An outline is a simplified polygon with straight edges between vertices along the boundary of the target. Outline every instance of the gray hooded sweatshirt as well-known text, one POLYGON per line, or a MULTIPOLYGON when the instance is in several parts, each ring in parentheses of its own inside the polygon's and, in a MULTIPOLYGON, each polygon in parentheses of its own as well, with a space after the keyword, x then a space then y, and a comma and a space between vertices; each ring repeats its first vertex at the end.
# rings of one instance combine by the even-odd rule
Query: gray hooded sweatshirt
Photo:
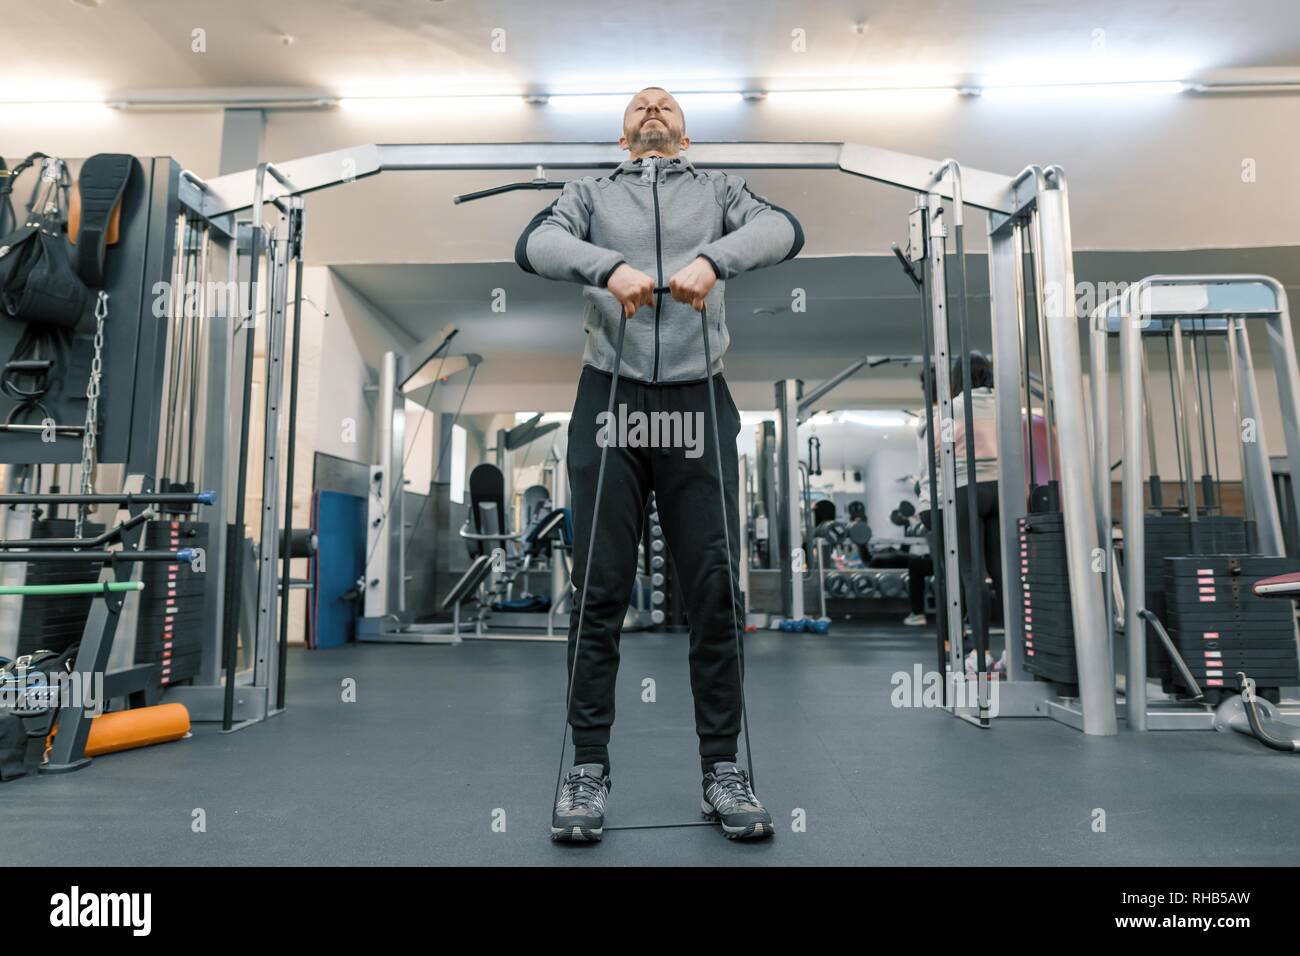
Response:
MULTIPOLYGON (((605 285, 616 268, 624 262, 652 277, 657 287, 666 287, 671 276, 701 255, 710 262, 719 280, 705 299, 714 372, 723 369, 721 358, 729 344, 724 305, 725 280, 743 272, 793 258, 803 246, 802 228, 790 213, 751 193, 741 177, 718 171, 699 171, 684 157, 627 160, 608 176, 589 177, 567 183, 557 201, 534 217, 517 242, 516 261, 526 271, 551 279, 583 283, 586 302, 584 364, 612 373, 622 307, 605 285)), ((707 378, 698 312, 665 293, 656 293, 654 308, 642 307, 627 323, 621 375, 646 383, 688 383, 707 378)))

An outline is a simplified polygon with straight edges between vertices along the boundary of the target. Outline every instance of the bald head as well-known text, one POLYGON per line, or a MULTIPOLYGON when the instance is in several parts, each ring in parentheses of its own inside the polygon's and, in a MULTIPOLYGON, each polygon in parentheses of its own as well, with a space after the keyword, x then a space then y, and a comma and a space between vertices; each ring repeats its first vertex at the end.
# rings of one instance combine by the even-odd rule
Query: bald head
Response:
POLYGON ((632 157, 658 156, 671 157, 688 147, 690 140, 686 135, 684 117, 677 101, 667 90, 654 86, 644 88, 633 97, 625 110, 620 146, 628 150, 632 157))

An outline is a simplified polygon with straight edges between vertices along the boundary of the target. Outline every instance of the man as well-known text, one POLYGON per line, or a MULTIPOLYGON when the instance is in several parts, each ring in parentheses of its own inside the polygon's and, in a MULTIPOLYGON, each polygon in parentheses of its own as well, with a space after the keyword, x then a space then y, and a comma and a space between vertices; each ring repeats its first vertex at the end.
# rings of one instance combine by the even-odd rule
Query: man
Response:
POLYGON ((517 241, 516 260, 528 273, 584 284, 586 348, 568 437, 568 464, 575 522, 573 581, 583 582, 590 535, 596 539, 587 593, 576 593, 570 625, 568 665, 573 677, 568 717, 574 740, 574 766, 566 777, 553 816, 552 837, 564 841, 600 840, 610 783, 609 741, 622 625, 634 583, 648 497, 654 491, 660 522, 688 610, 690 672, 703 777, 703 810, 731 837, 763 837, 773 833, 771 820, 736 761, 742 705, 736 630, 739 588, 734 576, 739 559, 736 438, 741 419, 721 374, 714 377, 726 499, 718 501, 717 452, 698 447, 712 435, 699 310, 706 306, 714 373, 728 344, 722 296, 726 278, 795 256, 804 242, 795 217, 751 194, 739 176, 696 170, 684 154, 690 144, 680 106, 666 90, 650 86, 635 95, 625 110, 620 146, 631 154, 611 175, 567 183, 558 200, 535 217, 517 241), (620 323, 627 319, 615 414, 641 412, 683 424, 679 435, 696 438, 693 443, 618 442, 620 429, 604 427, 620 323), (609 445, 598 528, 591 527, 602 444, 609 445), (729 582, 725 536, 729 527, 733 578, 729 582))

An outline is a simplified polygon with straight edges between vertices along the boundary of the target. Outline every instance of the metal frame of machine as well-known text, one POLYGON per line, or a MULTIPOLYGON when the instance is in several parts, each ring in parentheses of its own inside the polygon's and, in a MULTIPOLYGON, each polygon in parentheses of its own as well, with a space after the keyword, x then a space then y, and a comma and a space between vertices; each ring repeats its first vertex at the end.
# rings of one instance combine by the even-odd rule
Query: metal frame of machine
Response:
MULTIPOLYGON (((990 302, 1000 475, 999 498, 1005 580, 1012 580, 1017 522, 1027 513, 1029 489, 1022 432, 1022 410, 1033 406, 1026 349, 1031 315, 1037 322, 1047 410, 1055 422, 1059 442, 1073 450, 1056 479, 1069 544, 1069 579, 1082 598, 1073 604, 1074 630, 1079 635, 1080 703, 1064 699, 1054 683, 1032 679, 1023 665, 1023 610, 1008 588, 1003 602, 1008 661, 1005 679, 998 682, 997 716, 1057 716, 1063 708, 1087 715, 1074 723, 1090 735, 1116 733, 1110 661, 1098 579, 1088 562, 1100 535, 1093 489, 1091 451, 1077 330, 1067 184, 1061 168, 1030 166, 1016 177, 1003 178, 991 197, 989 176, 948 161, 911 168, 909 177, 872 177, 918 191, 917 204, 910 217, 908 262, 920 265, 923 309, 923 360, 932 354, 941 421, 954 421, 948 365, 954 355, 966 360, 969 328, 963 209, 968 204, 988 212, 990 302), (957 254, 958 349, 950 346, 947 246, 951 234, 957 254), (1033 291, 1026 296, 1024 258, 1032 252, 1033 291)), ((964 675, 962 648, 963 583, 956 545, 955 454, 952 442, 942 442, 936 465, 942 496, 931 496, 941 507, 946 553, 936 555, 938 619, 949 648, 944 666, 949 675, 964 675)), ((782 566, 785 616, 802 617, 803 592, 794 585, 795 548, 803 530, 789 490, 799 487, 794 435, 802 408, 800 382, 789 380, 777 384, 777 470, 781 507, 777 527, 782 555, 793 555, 782 566)), ((948 707, 958 716, 986 727, 992 714, 988 685, 981 674, 973 706, 950 699, 948 707)), ((987 647, 987 622, 974 620, 977 647, 987 647)))
MULTIPOLYGON (((1225 720, 1208 705, 1148 699, 1146 647, 1147 633, 1141 598, 1146 592, 1144 559, 1146 506, 1144 500, 1143 453, 1156 454, 1151 439, 1144 340, 1153 336, 1171 338, 1180 387, 1170 389, 1180 452, 1179 468, 1190 521, 1198 521, 1194 450, 1188 429, 1189 418, 1200 413, 1197 400, 1186 393, 1189 377, 1184 374, 1183 334, 1223 334, 1234 388, 1233 405, 1236 421, 1254 420, 1257 440, 1238 442, 1247 515, 1254 520, 1257 551, 1266 555, 1286 555, 1276 490, 1263 429, 1263 415, 1250 346, 1248 324, 1260 324, 1266 331, 1274 369, 1287 461, 1300 461, 1300 379, 1285 289, 1273 278, 1255 275, 1159 275, 1145 278, 1095 310, 1090 326, 1093 419, 1096 427, 1096 484, 1103 528, 1110 528, 1109 434, 1101 423, 1109 422, 1107 340, 1111 335, 1119 338, 1122 399, 1122 522, 1125 549, 1123 625, 1126 638, 1125 712, 1130 730, 1217 729, 1225 720)), ((1300 703, 1288 701, 1278 708, 1285 715, 1300 715, 1300 703)), ((1290 510, 1300 509, 1300 489, 1291 484, 1290 510)), ((1115 615, 1108 613, 1109 637, 1113 640, 1115 615)), ((1113 556, 1113 546, 1107 533, 1106 546, 1113 556)), ((1247 733, 1243 717, 1236 725, 1247 733)))
MULTIPOLYGON (((597 143, 515 143, 507 144, 422 144, 366 145, 293 160, 216 178, 201 184, 193 179, 181 179, 181 202, 210 221, 230 227, 236 215, 266 202, 299 201, 304 194, 384 172, 441 170, 578 169, 613 168, 624 158, 617 145, 597 143)), ((691 146, 691 160, 697 168, 835 170, 890 185, 926 193, 936 203, 955 198, 957 207, 967 204, 1007 218, 1032 205, 1035 196, 1023 177, 1013 178, 974 169, 960 170, 956 165, 852 143, 696 143, 691 146)))

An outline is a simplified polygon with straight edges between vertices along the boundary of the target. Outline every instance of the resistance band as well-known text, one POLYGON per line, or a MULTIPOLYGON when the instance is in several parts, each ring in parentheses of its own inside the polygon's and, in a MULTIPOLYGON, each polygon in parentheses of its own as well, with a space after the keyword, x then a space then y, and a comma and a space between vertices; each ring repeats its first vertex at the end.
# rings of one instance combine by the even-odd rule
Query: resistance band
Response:
MULTIPOLYGON (((719 494, 719 506, 723 511, 723 522, 729 591, 733 615, 733 625, 741 695, 741 718, 750 788, 755 787, 745 699, 743 653, 740 622, 736 612, 734 573, 731 557, 729 528, 725 507, 726 501, 712 364, 708 336, 707 307, 700 311, 704 354, 706 365, 710 412, 715 449, 719 494)), ((601 449, 591 527, 584 569, 572 665, 569 672, 559 765, 554 790, 554 802, 558 802, 564 773, 572 696, 580 650, 588 588, 600 511, 609 443, 603 443, 601 449)), ((606 416, 613 418, 628 316, 624 314, 620 321, 606 416)), ((631 826, 605 826, 605 830, 669 828, 713 824, 709 822, 694 821, 690 823, 631 826)), ((670 293, 667 287, 653 289, 655 294, 670 293)))

